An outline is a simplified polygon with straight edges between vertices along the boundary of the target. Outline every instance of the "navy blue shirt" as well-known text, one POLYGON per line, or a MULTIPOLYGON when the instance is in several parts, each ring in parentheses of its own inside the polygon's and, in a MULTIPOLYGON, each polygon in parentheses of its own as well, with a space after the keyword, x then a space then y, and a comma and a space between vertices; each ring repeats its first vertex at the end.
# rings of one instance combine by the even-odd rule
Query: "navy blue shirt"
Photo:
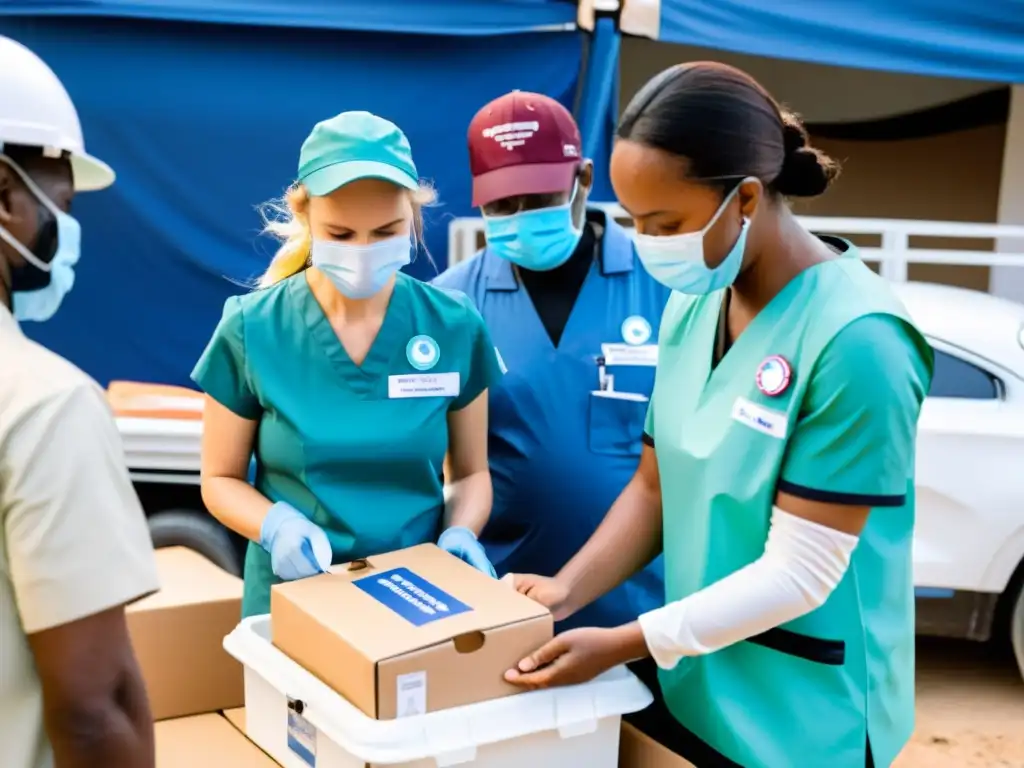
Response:
MULTIPOLYGON (((592 232, 581 240, 581 247, 589 249, 581 285, 567 276, 549 276, 567 282, 559 297, 547 275, 527 275, 526 286, 511 264, 486 250, 444 272, 433 283, 463 291, 474 301, 488 326, 507 373, 489 392, 490 423, 489 454, 494 490, 494 511, 481 539, 499 574, 514 572, 554 576, 586 543, 637 469, 644 421, 654 379, 658 325, 670 291, 650 277, 636 257, 631 239, 623 228, 597 211, 588 211, 592 232), (572 302, 563 328, 558 324, 558 302, 572 302), (598 363, 605 360, 604 377, 598 363)), ((614 626, 634 620, 639 614, 665 603, 661 557, 631 580, 561 624, 560 630, 576 626, 614 626)))

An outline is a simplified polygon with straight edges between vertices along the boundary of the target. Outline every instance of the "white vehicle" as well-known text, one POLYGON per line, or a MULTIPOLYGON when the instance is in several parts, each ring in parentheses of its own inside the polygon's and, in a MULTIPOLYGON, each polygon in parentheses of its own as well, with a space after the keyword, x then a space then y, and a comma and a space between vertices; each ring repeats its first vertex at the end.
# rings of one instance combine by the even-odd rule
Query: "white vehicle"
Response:
POLYGON ((1024 305, 966 289, 914 282, 894 284, 894 289, 936 352, 934 379, 919 422, 916 471, 917 499, 914 557, 918 633, 979 640, 1012 638, 1018 661, 1024 673, 1024 409, 1024 305))
MULTIPOLYGON (((917 452, 917 516, 914 551, 918 633, 982 641, 1009 638, 1016 627, 1015 648, 1024 672, 1024 375, 1024 306, 975 291, 923 283, 900 283, 893 287, 936 351, 935 376, 920 419, 917 452)), ((124 440, 131 473, 150 518, 155 542, 164 546, 178 544, 192 547, 236 574, 241 566, 242 544, 205 513, 198 491, 202 395, 183 389, 114 384, 110 393, 124 440)))
POLYGON ((115 414, 132 480, 146 514, 155 547, 185 546, 198 552, 230 573, 241 575, 246 543, 243 538, 229 531, 211 516, 203 505, 200 492, 200 453, 203 394, 184 388, 113 381, 108 389, 108 398, 115 414))

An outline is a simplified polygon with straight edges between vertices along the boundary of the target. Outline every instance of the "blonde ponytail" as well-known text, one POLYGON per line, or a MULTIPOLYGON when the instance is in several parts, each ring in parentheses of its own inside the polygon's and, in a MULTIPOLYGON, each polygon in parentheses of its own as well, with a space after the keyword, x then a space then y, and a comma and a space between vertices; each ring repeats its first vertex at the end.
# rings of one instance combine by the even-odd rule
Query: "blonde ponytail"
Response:
MULTIPOLYGON (((296 182, 286 192, 282 198, 270 201, 260 206, 259 211, 264 222, 263 233, 277 238, 281 243, 265 273, 257 280, 257 287, 264 288, 276 284, 309 268, 312 245, 312 236, 308 219, 309 193, 301 183, 296 182)), ((412 236, 415 243, 422 243, 424 226, 422 208, 436 202, 436 193, 432 187, 425 183, 410 193, 413 210, 412 236)))
POLYGON ((309 266, 312 240, 308 217, 309 193, 303 185, 296 183, 290 187, 282 198, 263 204, 259 210, 264 222, 263 233, 276 237, 281 243, 267 270, 258 280, 258 288, 268 287, 301 272, 309 266))

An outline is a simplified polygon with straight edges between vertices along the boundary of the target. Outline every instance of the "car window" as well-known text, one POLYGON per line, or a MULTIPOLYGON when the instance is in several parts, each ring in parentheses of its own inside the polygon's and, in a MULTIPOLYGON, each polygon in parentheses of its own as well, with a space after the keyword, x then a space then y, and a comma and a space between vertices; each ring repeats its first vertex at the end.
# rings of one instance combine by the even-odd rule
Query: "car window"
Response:
POLYGON ((939 350, 935 350, 935 366, 929 396, 934 397, 988 400, 998 398, 1000 389, 997 378, 975 365, 953 355, 939 350))

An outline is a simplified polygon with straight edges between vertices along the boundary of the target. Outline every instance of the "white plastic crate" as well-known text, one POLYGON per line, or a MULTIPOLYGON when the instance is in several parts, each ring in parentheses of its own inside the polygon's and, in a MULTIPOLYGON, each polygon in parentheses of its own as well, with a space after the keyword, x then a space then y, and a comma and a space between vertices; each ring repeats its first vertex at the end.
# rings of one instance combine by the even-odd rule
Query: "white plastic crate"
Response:
POLYGON ((270 616, 246 618, 224 641, 224 648, 244 665, 247 736, 285 768, 377 768, 382 765, 403 768, 442 768, 456 765, 479 768, 616 768, 621 715, 645 708, 653 698, 645 686, 624 667, 616 668, 587 684, 532 692, 413 717, 383 721, 373 720, 273 646, 270 640, 270 616))

